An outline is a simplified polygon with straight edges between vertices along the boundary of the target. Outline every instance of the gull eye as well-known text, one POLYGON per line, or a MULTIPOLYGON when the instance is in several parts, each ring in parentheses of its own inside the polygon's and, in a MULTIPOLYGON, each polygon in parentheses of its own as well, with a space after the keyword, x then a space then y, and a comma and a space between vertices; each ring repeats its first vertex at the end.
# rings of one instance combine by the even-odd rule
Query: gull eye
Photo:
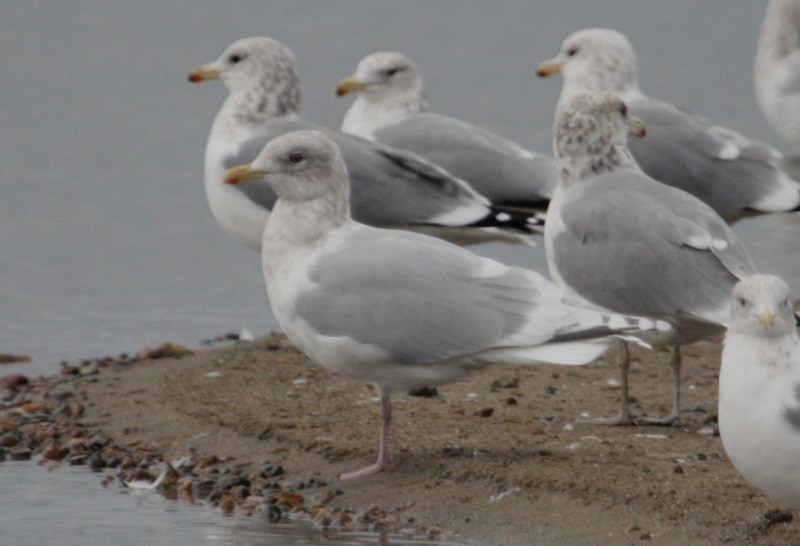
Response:
POLYGON ((243 56, 239 54, 235 53, 232 53, 228 58, 228 62, 231 64, 236 64, 242 60, 243 56))
POLYGON ((567 51, 566 54, 568 57, 572 57, 578 53, 579 49, 577 46, 572 46, 574 47, 570 47, 567 51))
POLYGON ((290 162, 296 164, 301 162, 304 160, 304 156, 301 152, 295 151, 290 154, 288 158, 290 162))
POLYGON ((746 298, 742 297, 738 297, 736 298, 737 304, 741 307, 745 307, 748 305, 748 301, 746 298))
POLYGON ((618 110, 623 117, 627 117, 628 113, 628 109, 625 103, 621 101, 618 105, 618 110))

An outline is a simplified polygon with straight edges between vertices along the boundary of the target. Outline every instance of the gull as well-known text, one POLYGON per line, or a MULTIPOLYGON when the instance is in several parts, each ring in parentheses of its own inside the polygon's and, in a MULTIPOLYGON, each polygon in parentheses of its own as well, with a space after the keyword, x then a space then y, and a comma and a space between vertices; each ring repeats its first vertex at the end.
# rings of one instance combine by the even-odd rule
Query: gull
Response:
POLYGON ((429 111, 423 80, 415 65, 406 55, 396 52, 375 52, 362 59, 358 64, 355 74, 338 82, 335 88, 338 97, 357 91, 358 96, 345 115, 341 128, 345 132, 419 154, 466 181, 495 204, 511 206, 545 208, 556 184, 555 160, 551 157, 527 150, 518 144, 467 122, 429 111))
POLYGON ((338 144, 348 165, 351 181, 353 214, 358 220, 372 225, 417 228, 429 226, 442 228, 442 236, 476 238, 492 238, 496 234, 469 228, 489 227, 514 228, 521 232, 537 231, 541 218, 495 210, 489 201, 466 183, 416 155, 316 126, 301 119, 298 113, 300 92, 293 53, 278 41, 264 37, 251 37, 234 42, 214 61, 192 70, 188 78, 193 82, 221 79, 230 92, 214 119, 206 145, 204 168, 206 194, 213 216, 226 232, 256 250, 260 249, 263 230, 276 196, 266 185, 248 185, 241 188, 223 184, 222 177, 227 168, 252 161, 266 143, 277 136, 296 130, 315 128, 324 132, 338 144))
POLYGON ((772 127, 793 149, 795 153, 800 152, 800 2, 796 0, 771 0, 767 7, 759 38, 754 71, 754 86, 758 103, 772 127))
POLYGON ((683 189, 704 201, 730 222, 748 214, 777 212, 795 210, 800 204, 800 185, 786 174, 780 166, 781 154, 767 144, 751 140, 736 132, 644 94, 639 88, 635 52, 625 36, 615 30, 596 28, 578 31, 565 39, 557 56, 539 65, 538 73, 542 78, 559 72, 564 76, 560 102, 581 91, 610 92, 624 100, 633 115, 642 119, 647 127, 648 139, 630 143, 630 150, 643 171, 660 182, 683 189))
POLYGON ((796 328, 796 319, 789 296, 789 286, 781 279, 771 275, 755 275, 738 283, 733 290, 730 305, 730 325, 725 337, 719 381, 719 427, 722 443, 731 461, 742 476, 772 499, 796 508, 800 506, 800 373, 800 341, 796 328))
MULTIPOLYGON (((679 189, 659 183, 641 171, 627 145, 627 134, 644 135, 642 121, 630 115, 625 103, 614 94, 585 92, 569 96, 559 103, 554 126, 554 146, 559 163, 559 183, 548 209, 545 230, 545 248, 551 278, 566 291, 570 302, 620 313, 644 316, 669 322, 674 329, 643 339, 655 345, 671 345, 674 382, 672 411, 666 418, 642 420, 651 424, 680 425, 680 347, 722 333, 728 318, 727 303, 734 284, 755 271, 749 255, 722 218, 702 201, 679 189)), ((622 407, 619 417, 598 422, 609 424, 633 424, 628 407, 628 352, 624 342, 621 348, 622 407)))
POLYGON ((358 223, 350 217, 347 169, 336 144, 319 131, 299 131, 271 140, 251 164, 229 168, 224 178, 230 185, 268 183, 278 196, 264 232, 262 248, 263 268, 268 298, 281 329, 306 355, 332 372, 370 383, 376 388, 381 400, 381 428, 378 459, 374 465, 342 475, 341 479, 355 479, 386 469, 390 464, 389 434, 392 391, 439 385, 459 379, 469 371, 491 363, 530 364, 544 362, 568 365, 586 364, 604 352, 613 334, 625 336, 643 329, 670 328, 664 323, 570 307, 562 303, 562 291, 537 273, 480 257, 448 242, 419 233, 377 228, 358 223))

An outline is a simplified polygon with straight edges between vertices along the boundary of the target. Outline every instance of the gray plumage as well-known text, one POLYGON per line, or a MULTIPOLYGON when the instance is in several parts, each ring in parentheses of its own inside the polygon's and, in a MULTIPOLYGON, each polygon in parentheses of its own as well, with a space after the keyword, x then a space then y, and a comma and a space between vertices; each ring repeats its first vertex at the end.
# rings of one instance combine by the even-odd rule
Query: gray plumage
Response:
POLYGON ((545 206, 555 188, 556 181, 555 162, 552 157, 525 149, 518 144, 475 125, 452 117, 430 112, 422 78, 413 62, 405 55, 395 52, 376 52, 360 60, 355 74, 337 84, 337 94, 342 95, 356 90, 359 94, 343 120, 342 131, 383 143, 392 147, 411 151, 444 168, 456 176, 465 180, 495 204, 529 207, 545 206))
MULTIPOLYGON (((641 121, 631 115, 624 102, 612 94, 584 92, 569 96, 559 104, 554 127, 554 143, 559 159, 559 185, 548 209, 548 222, 545 229, 545 244, 551 276, 573 299, 586 305, 623 313, 637 314, 669 322, 674 327, 670 334, 647 338, 655 344, 667 344, 675 346, 672 362, 675 378, 673 411, 667 419, 653 421, 657 424, 680 422, 680 354, 677 346, 698 341, 723 331, 728 319, 729 295, 736 282, 756 271, 745 249, 721 217, 705 203, 682 190, 659 183, 642 172, 626 144, 629 130, 641 131, 641 121)), ((623 351, 621 364, 623 388, 622 414, 614 423, 631 422, 627 406, 627 351, 623 351)))
POLYGON ((353 478, 380 471, 388 465, 388 431, 391 412, 390 391, 436 385, 457 380, 473 368, 493 363, 533 364, 543 362, 571 365, 586 364, 601 354, 611 341, 608 336, 669 327, 663 323, 570 307, 563 302, 561 290, 537 273, 504 265, 475 255, 444 241, 419 234, 370 227, 353 221, 348 211, 348 175, 339 150, 331 139, 319 131, 300 131, 273 139, 251 164, 229 170, 225 177, 230 184, 253 178, 270 184, 279 196, 264 232, 262 249, 265 283, 274 314, 284 333, 312 359, 334 372, 374 384, 381 395, 383 425, 378 463, 344 478, 353 478))
POLYGON ((788 176, 780 165, 781 153, 764 143, 751 140, 736 132, 646 95, 639 88, 635 54, 629 41, 619 32, 599 28, 578 31, 565 39, 556 58, 540 64, 539 73, 543 77, 560 71, 564 79, 560 101, 565 100, 576 93, 588 91, 612 93, 624 100, 632 114, 642 119, 647 127, 648 137, 638 142, 630 142, 630 150, 643 171, 660 182, 682 189, 701 199, 727 220, 733 221, 748 211, 763 212, 790 211, 800 206, 800 185, 788 176))
POLYGON ((420 226, 438 226, 444 228, 436 234, 466 243, 495 238, 517 239, 520 234, 540 232, 541 220, 526 214, 507 213, 494 209, 488 199, 477 192, 468 184, 411 152, 397 150, 305 122, 298 115, 300 94, 293 53, 282 44, 269 38, 255 37, 237 41, 228 47, 218 59, 191 72, 188 79, 195 82, 220 78, 231 91, 214 120, 206 148, 204 173, 207 198, 216 220, 228 233, 255 249, 260 249, 263 230, 275 198, 267 188, 240 190, 222 183, 222 175, 227 167, 251 162, 267 142, 276 137, 296 130, 317 129, 326 132, 341 148, 351 174, 353 213, 358 220, 373 225, 420 229, 420 226), (473 226, 496 227, 505 232, 469 229, 473 226))

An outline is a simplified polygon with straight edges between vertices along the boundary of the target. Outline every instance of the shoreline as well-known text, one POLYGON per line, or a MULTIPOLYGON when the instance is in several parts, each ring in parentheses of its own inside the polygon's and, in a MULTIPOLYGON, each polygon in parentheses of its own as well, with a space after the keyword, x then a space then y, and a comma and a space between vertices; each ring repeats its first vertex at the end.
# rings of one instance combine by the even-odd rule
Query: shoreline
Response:
MULTIPOLYGON (((206 501, 227 513, 235 512, 271 519, 291 512, 316 522, 356 529, 414 530, 418 536, 498 546, 526 544, 795 544, 800 528, 791 513, 772 503, 739 476, 726 457, 717 433, 716 404, 720 342, 705 342, 685 348, 683 373, 684 427, 607 427, 579 423, 581 418, 613 415, 618 409, 617 369, 614 350, 587 367, 490 367, 437 390, 433 397, 394 396, 393 466, 386 472, 352 482, 338 482, 338 474, 373 462, 377 449, 380 407, 370 387, 333 375, 304 357, 282 335, 188 353, 168 345, 132 358, 86 360, 46 379, 0 379, 0 461, 28 455, 46 467, 74 464, 116 473, 117 481, 155 480, 164 460, 173 463, 158 491, 169 498, 206 501)), ((666 352, 632 349, 631 404, 636 415, 659 415, 669 410, 670 373, 666 352)))

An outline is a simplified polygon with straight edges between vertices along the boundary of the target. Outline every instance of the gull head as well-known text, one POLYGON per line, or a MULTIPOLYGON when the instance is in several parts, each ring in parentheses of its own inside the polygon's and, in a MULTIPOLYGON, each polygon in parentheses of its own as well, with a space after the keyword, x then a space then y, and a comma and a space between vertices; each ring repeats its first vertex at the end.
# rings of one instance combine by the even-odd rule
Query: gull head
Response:
POLYGON ((197 83, 214 79, 222 80, 231 93, 245 92, 257 98, 256 110, 262 111, 277 109, 276 114, 284 114, 296 110, 299 103, 299 88, 295 60, 291 50, 276 40, 265 37, 250 37, 234 42, 214 61, 193 69, 189 74, 188 80, 197 83))
POLYGON ((583 91, 607 92, 621 94, 638 88, 635 53, 629 41, 622 33, 609 29, 595 28, 582 30, 572 34, 565 39, 557 56, 540 64, 536 73, 541 77, 547 77, 554 74, 562 74, 564 81, 562 95, 583 91))
POLYGON ((424 84, 413 62, 404 54, 396 52, 377 52, 364 57, 358 64, 355 74, 338 82, 335 87, 336 96, 343 96, 353 92, 359 92, 375 98, 382 98, 396 95, 405 97, 410 96, 420 100, 424 99, 424 84))
POLYGON ((733 333, 764 337, 778 337, 795 332, 796 321, 790 297, 790 289, 786 282, 776 276, 757 273, 737 283, 733 291, 731 301, 731 318, 729 331, 733 333))
POLYGON ((273 139, 265 146, 252 163, 229 168, 224 175, 225 183, 234 185, 250 181, 267 183, 274 189, 279 198, 291 201, 307 201, 326 196, 344 196, 345 205, 349 189, 347 171, 339 149, 333 141, 320 131, 308 130, 289 133, 273 139))
POLYGON ((614 94, 605 93, 582 92, 562 100, 557 108, 554 129, 554 143, 555 153, 559 161, 560 176, 578 180, 617 170, 638 167, 627 146, 627 135, 632 134, 639 137, 646 135, 643 121, 629 114, 626 104, 614 94))

